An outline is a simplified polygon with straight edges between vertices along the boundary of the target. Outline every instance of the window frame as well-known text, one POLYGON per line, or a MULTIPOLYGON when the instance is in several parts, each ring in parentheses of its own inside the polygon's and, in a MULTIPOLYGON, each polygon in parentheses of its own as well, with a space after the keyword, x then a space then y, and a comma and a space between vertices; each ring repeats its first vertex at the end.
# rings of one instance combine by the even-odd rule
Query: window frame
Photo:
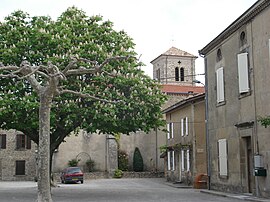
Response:
POLYGON ((18 176, 26 175, 26 161, 24 160, 16 160, 15 163, 15 175, 18 176))
POLYGON ((181 167, 182 169, 180 170, 185 171, 190 171, 190 149, 182 149, 181 152, 181 167))
POLYGON ((180 81, 179 68, 180 67, 175 67, 175 81, 180 81))
POLYGON ((174 123, 172 122, 168 123, 167 124, 167 137, 168 141, 169 139, 173 139, 174 137, 174 123))
POLYGON ((168 159, 167 161, 168 171, 174 171, 175 169, 175 151, 173 150, 169 150, 167 153, 167 159, 168 159))
POLYGON ((239 93, 240 95, 245 94, 250 92, 250 83, 249 66, 249 57, 248 52, 243 52, 238 54, 237 55, 237 59, 238 77, 238 81, 239 93))
POLYGON ((180 81, 184 81, 185 77, 185 71, 184 67, 181 67, 180 70, 180 81))
POLYGON ((6 134, 0 134, 0 149, 6 149, 6 134))
POLYGON ((31 140, 27 135, 23 134, 16 134, 16 150, 26 150, 24 149, 30 150, 31 148, 31 140))
POLYGON ((228 175, 228 156, 227 158, 228 152, 228 147, 227 140, 225 139, 219 139, 218 142, 218 167, 219 175, 225 177, 229 176, 228 175))
POLYGON ((188 136, 189 130, 188 117, 185 117, 181 119, 181 135, 182 137, 187 136, 188 136))
POLYGON ((221 67, 216 70, 216 89, 217 103, 220 104, 225 102, 225 90, 224 73, 224 67, 221 67))

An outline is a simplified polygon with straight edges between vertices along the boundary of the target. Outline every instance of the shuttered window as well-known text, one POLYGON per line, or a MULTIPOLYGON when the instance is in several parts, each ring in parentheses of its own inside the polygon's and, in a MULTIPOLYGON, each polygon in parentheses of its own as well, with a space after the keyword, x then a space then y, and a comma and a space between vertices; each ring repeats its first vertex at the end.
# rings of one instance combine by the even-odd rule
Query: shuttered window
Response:
POLYGON ((188 117, 184 117, 186 118, 181 119, 181 136, 189 135, 188 134, 188 117))
POLYGON ((242 54, 238 54, 238 75, 239 89, 239 93, 244 93, 249 92, 250 88, 249 87, 249 76, 248 59, 248 53, 240 53, 242 54))
POLYGON ((23 134, 17 134, 16 137, 16 149, 31 149, 31 139, 25 135, 23 134))
POLYGON ((0 149, 6 149, 6 134, 0 134, 0 149))
POLYGON ((224 90, 224 71, 223 67, 220 67, 220 68, 216 70, 216 74, 217 86, 217 103, 220 103, 225 101, 224 90))
POLYGON ((188 149, 185 149, 181 150, 181 165, 182 171, 189 171, 190 169, 190 150, 188 149))
POLYGON ((185 131, 186 135, 188 135, 188 117, 185 117, 185 126, 186 124, 185 131))
POLYGON ((219 163, 219 174, 222 176, 226 176, 228 175, 227 164, 227 140, 225 139, 221 139, 219 140, 218 141, 218 147, 219 163))
POLYGON ((167 126, 167 139, 171 139, 174 138, 174 124, 172 123, 168 123, 167 126))
POLYGON ((172 149, 172 151, 168 151, 168 162, 167 160, 168 166, 168 170, 172 170, 171 171, 175 170, 175 153, 172 149))

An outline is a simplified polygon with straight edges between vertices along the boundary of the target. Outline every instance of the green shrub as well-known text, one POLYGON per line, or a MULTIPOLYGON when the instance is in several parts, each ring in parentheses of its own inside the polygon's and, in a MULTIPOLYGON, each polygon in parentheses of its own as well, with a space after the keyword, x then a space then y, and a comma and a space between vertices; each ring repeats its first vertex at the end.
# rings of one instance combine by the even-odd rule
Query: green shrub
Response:
POLYGON ((123 171, 128 171, 128 156, 126 152, 122 150, 118 150, 118 168, 123 171))
POLYGON ((93 172, 95 169, 95 161, 91 159, 90 159, 86 161, 86 165, 89 172, 93 172))
POLYGON ((144 168, 143 159, 141 154, 139 148, 136 147, 134 152, 133 159, 133 170, 136 172, 142 172, 144 168))
POLYGON ((119 169, 116 169, 114 172, 114 178, 122 178, 123 174, 123 171, 119 169))
POLYGON ((78 159, 72 159, 68 161, 68 166, 71 167, 76 167, 78 164, 80 160, 81 159, 76 160, 78 159))

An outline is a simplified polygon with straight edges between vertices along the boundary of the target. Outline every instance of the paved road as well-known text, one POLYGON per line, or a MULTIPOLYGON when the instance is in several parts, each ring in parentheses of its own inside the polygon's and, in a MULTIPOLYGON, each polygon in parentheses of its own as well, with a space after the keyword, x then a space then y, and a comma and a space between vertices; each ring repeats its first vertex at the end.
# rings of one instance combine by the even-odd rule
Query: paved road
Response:
MULTIPOLYGON (((87 181, 83 184, 61 184, 57 187, 52 189, 52 195, 54 202, 121 202, 197 202, 201 201, 210 202, 244 202, 241 200, 201 193, 198 190, 182 188, 177 188, 167 185, 164 179, 101 179, 99 180, 93 180, 87 181)), ((36 197, 37 189, 36 183, 32 182, 0 182, 0 202, 30 202, 35 201, 36 197)))

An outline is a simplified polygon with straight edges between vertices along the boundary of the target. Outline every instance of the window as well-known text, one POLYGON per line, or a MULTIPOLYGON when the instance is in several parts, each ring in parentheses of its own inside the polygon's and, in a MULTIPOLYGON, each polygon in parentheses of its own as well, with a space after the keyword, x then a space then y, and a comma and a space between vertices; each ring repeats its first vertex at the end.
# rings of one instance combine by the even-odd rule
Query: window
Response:
POLYGON ((180 69, 180 73, 181 81, 184 81, 184 76, 185 78, 184 71, 184 67, 181 67, 180 69))
POLYGON ((217 60, 216 58, 217 62, 218 62, 222 60, 222 54, 221 49, 218 49, 217 52, 217 60))
POLYGON ((237 55, 238 57, 238 75, 239 89, 239 93, 245 93, 249 92, 250 88, 249 87, 249 76, 248 59, 248 53, 245 52, 237 55))
POLYGON ((171 169, 171 171, 175 170, 175 154, 173 150, 172 151, 168 151, 167 156, 168 154, 168 162, 167 160, 168 167, 169 172, 171 169))
POLYGON ((240 35, 240 46, 242 46, 246 44, 247 42, 246 34, 243 30, 240 35))
POLYGON ((23 160, 19 160, 17 161, 16 162, 16 170, 15 173, 16 171, 15 175, 25 175, 25 161, 23 160))
POLYGON ((16 137, 16 149, 31 149, 31 142, 30 138, 23 134, 17 134, 16 137))
POLYGON ((6 149, 6 134, 0 134, 0 149, 6 149))
POLYGON ((175 81, 179 81, 179 68, 177 66, 175 69, 175 81))
POLYGON ((217 87, 217 103, 220 103, 225 101, 224 88, 224 72, 223 67, 220 67, 220 68, 216 70, 217 87))
POLYGON ((188 134, 188 117, 184 117, 186 118, 181 119, 181 136, 189 135, 188 134))
POLYGON ((172 123, 168 123, 167 126, 167 139, 172 139, 174 136, 173 132, 174 128, 174 126, 173 121, 172 123))
POLYGON ((160 69, 156 70, 156 78, 159 82, 160 80, 160 69))
POLYGON ((181 150, 181 163, 182 171, 189 171, 190 169, 190 150, 188 149, 185 149, 181 150))
POLYGON ((227 140, 225 139, 221 139, 219 140, 218 141, 218 149, 219 165, 219 172, 220 176, 227 176, 227 140))

